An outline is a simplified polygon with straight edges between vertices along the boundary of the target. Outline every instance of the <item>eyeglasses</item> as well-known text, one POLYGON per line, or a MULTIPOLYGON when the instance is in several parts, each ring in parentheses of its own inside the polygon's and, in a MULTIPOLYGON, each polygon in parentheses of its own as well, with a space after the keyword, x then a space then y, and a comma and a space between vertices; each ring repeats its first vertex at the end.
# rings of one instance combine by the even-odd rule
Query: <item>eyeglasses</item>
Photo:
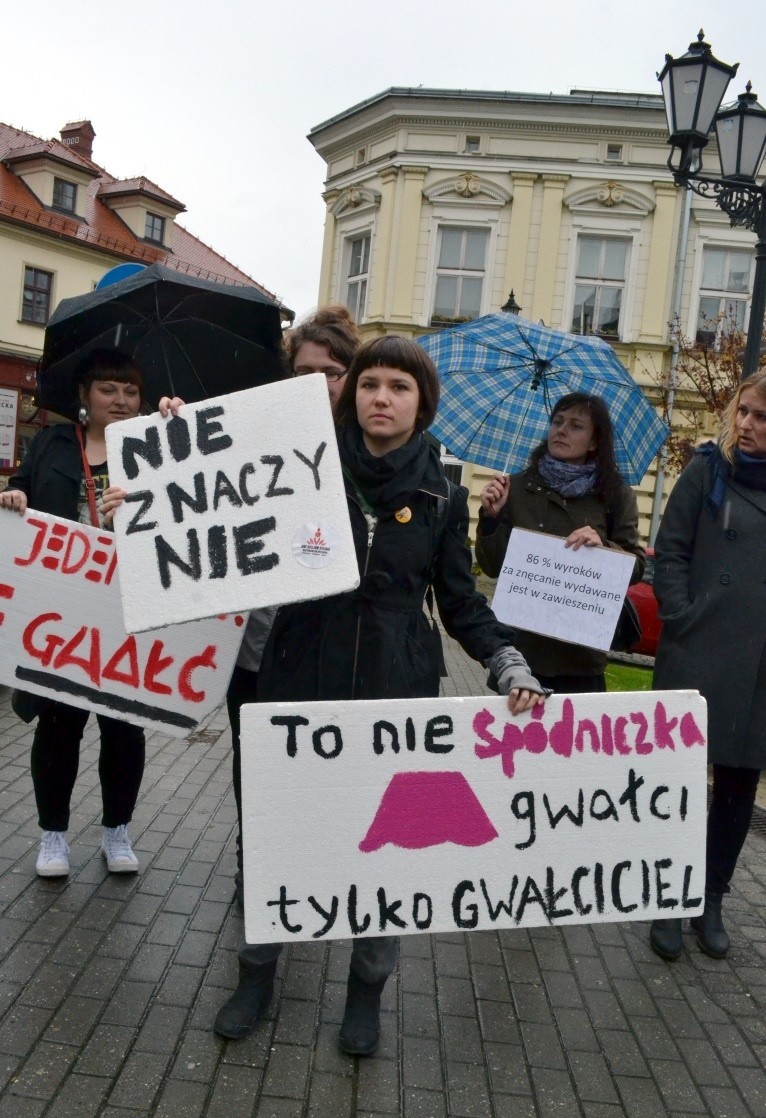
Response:
POLYGON ((337 367, 328 367, 318 368, 302 366, 294 368, 295 375, 299 376, 317 373, 322 373, 329 382, 336 382, 340 380, 346 375, 348 370, 337 367))

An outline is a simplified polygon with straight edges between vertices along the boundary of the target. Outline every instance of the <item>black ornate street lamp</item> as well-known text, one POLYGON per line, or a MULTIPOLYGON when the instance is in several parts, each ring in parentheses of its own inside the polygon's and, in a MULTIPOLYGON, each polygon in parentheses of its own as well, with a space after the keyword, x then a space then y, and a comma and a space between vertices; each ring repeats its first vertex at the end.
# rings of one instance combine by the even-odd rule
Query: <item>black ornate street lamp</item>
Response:
POLYGON ((731 223, 753 230, 757 237, 754 280, 748 333, 742 373, 747 377, 758 369, 766 303, 766 185, 755 182, 766 150, 766 110, 759 104, 750 84, 733 105, 719 109, 726 89, 738 66, 725 64, 713 56, 710 45, 704 42, 704 32, 700 31, 697 41, 691 44, 687 53, 676 60, 669 55, 659 76, 668 123, 670 151, 668 165, 677 183, 703 197, 710 197, 729 216, 731 223), (721 171, 719 177, 702 173, 702 153, 715 127, 721 171))

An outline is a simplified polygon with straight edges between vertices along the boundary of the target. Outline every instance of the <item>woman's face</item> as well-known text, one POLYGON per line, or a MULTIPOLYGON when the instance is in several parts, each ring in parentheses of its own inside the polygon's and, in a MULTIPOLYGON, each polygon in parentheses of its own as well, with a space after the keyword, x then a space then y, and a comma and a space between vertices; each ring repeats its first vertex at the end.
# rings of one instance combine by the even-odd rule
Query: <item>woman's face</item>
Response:
POLYGON ((94 380, 84 395, 84 401, 89 413, 89 426, 94 429, 103 429, 112 422, 132 418, 138 415, 141 405, 141 395, 138 386, 130 383, 114 380, 94 380))
POLYGON ((741 392, 735 421, 738 436, 737 447, 750 457, 766 458, 766 400, 754 387, 748 387, 741 392))
POLYGON ((294 358, 293 371, 296 376, 306 375, 312 373, 322 373, 325 377, 330 397, 331 407, 334 409, 343 387, 343 379, 347 371, 346 367, 333 357, 327 345, 308 341, 300 345, 294 358))
POLYGON ((587 410, 583 408, 574 407, 560 410, 552 419, 547 439, 547 449, 553 458, 573 465, 586 463, 597 447, 594 425, 587 410))
POLYGON ((415 431, 420 405, 420 393, 415 377, 404 371, 386 366, 374 366, 360 373, 356 388, 356 402, 357 418, 364 434, 365 444, 372 454, 381 456, 406 443, 415 431))

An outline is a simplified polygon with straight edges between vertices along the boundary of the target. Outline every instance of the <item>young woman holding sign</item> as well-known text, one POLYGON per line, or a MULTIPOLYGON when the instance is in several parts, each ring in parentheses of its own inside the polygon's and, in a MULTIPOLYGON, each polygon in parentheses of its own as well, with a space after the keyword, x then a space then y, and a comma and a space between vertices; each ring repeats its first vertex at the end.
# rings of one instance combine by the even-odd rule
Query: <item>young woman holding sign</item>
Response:
MULTIPOLYGON (((467 493, 448 484, 436 450, 422 434, 432 421, 440 394, 436 370, 424 349, 406 339, 389 335, 364 344, 352 362, 335 410, 341 459, 361 581, 357 591, 280 608, 260 664, 259 701, 301 701, 433 697, 439 694, 441 653, 435 630, 424 610, 424 600, 431 585, 444 626, 471 656, 492 666, 514 715, 530 709, 544 698, 544 691, 510 641, 511 631, 498 622, 475 587, 466 537, 468 525, 467 493)), ((347 1054, 371 1055, 379 1041, 379 1009, 382 990, 399 954, 397 937, 355 938, 339 1045, 347 1054)), ((243 945, 239 951, 240 983, 216 1018, 215 1030, 230 1039, 247 1035, 269 1003, 281 944, 243 945)))
MULTIPOLYGON (((615 547, 636 555, 631 583, 642 579, 646 554, 639 540, 637 500, 633 491, 620 477, 615 460, 612 426, 606 405, 599 397, 575 392, 559 399, 552 410, 548 438, 533 451, 526 471, 509 477, 497 475, 483 487, 476 545, 477 561, 484 572, 495 579, 500 573, 512 529, 516 527, 565 537, 565 545, 575 551, 582 547, 615 547)), ((517 644, 542 684, 562 693, 605 692, 605 652, 518 629, 517 644)))
MULTIPOLYGON (((697 689, 708 703, 708 761, 713 767, 713 794, 708 817, 704 914, 691 920, 701 951, 716 959, 726 956, 731 944, 722 920, 722 905, 748 832, 761 770, 766 768, 766 407, 766 374, 762 371, 742 381, 723 415, 719 441, 701 446, 671 492, 656 543, 655 589, 663 625, 655 663, 654 686, 658 689, 697 689)), ((679 916, 652 922, 650 945, 664 959, 675 960, 682 952, 682 921, 679 916)))
MULTIPOLYGON (((125 494, 121 489, 109 486, 106 457, 105 429, 110 423, 135 417, 141 409, 143 376, 132 360, 117 350, 95 350, 86 358, 77 373, 81 405, 78 424, 59 424, 42 429, 33 439, 23 463, 0 497, 0 507, 23 514, 27 507, 97 527, 108 527, 125 494)), ((35 870, 40 877, 66 876, 69 872, 69 847, 67 841, 71 797, 79 766, 79 747, 90 711, 41 698, 31 754, 31 769, 42 837, 35 870)), ((144 767, 145 738, 143 729, 103 715, 97 715, 101 738, 99 762, 104 832, 101 851, 110 872, 135 873, 139 868, 127 831, 138 796, 144 767)), ((168 401, 175 408, 180 400, 168 401)))

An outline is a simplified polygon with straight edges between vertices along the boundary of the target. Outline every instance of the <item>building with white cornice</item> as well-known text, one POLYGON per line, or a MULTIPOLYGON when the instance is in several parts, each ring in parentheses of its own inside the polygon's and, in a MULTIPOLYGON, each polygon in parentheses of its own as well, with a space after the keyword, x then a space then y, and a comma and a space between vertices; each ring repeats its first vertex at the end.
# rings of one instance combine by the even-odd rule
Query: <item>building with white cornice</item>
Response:
MULTIPOLYGON (((314 127, 308 138, 326 164, 326 221, 318 302, 346 302, 367 335, 395 332, 412 334, 502 309, 512 291, 524 317, 566 330, 599 334, 609 340, 634 378, 652 394, 651 370, 667 367, 671 353, 670 324, 676 309, 687 337, 706 330, 721 312, 746 326, 754 262, 752 233, 732 227, 713 202, 689 196, 674 184, 667 167, 666 122, 661 95, 575 90, 568 95, 391 88, 314 127), (688 236, 684 236, 684 210, 691 204, 688 236)), ((638 492, 644 527, 647 531, 654 486, 652 470, 638 492)), ((476 500, 482 472, 464 467, 461 475, 476 500)))

